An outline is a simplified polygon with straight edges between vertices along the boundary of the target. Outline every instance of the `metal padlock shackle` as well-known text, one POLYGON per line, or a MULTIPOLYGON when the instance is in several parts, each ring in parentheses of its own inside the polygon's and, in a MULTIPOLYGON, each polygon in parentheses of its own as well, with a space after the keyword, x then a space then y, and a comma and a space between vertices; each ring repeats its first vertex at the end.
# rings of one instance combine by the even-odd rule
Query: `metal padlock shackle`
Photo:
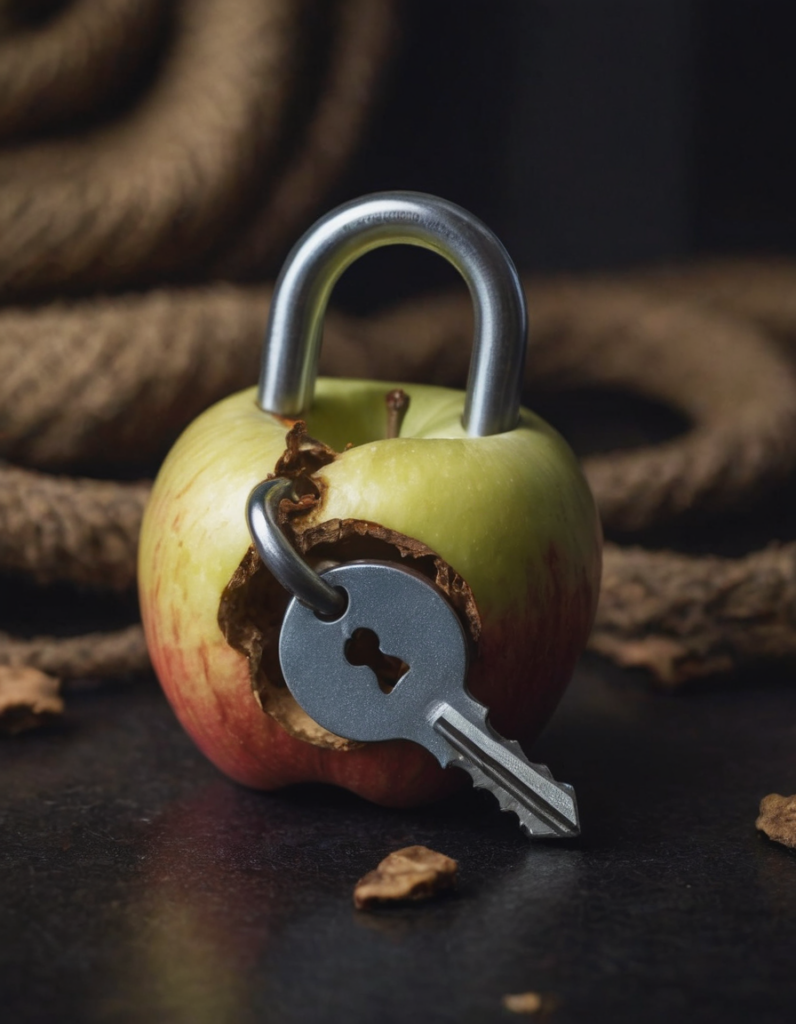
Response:
POLYGON ((478 219, 459 206, 435 196, 409 191, 377 193, 346 203, 323 217, 300 239, 287 258, 275 286, 266 332, 257 402, 264 411, 296 418, 311 407, 317 370, 325 311, 334 285, 348 266, 366 252, 387 245, 405 243, 427 248, 445 257, 463 276, 473 301, 475 330, 463 419, 464 428, 470 436, 484 436, 514 429, 518 421, 527 337, 527 315, 524 295, 515 266, 500 240, 478 219))
MULTIPOLYGON (((513 430, 518 421, 527 337, 526 303, 516 268, 501 242, 481 221, 457 205, 428 194, 412 192, 375 193, 342 205, 318 221, 292 249, 278 278, 271 304, 263 355, 257 402, 264 411, 295 418, 308 410, 313 398, 325 312, 333 287, 346 268, 362 254, 385 245, 403 243, 421 246, 443 255, 458 269, 468 286, 474 305, 474 338, 462 424, 469 435, 477 437, 513 430)), ((278 504, 292 494, 293 482, 282 477, 258 483, 249 496, 246 513, 250 533, 262 561, 287 590, 322 617, 337 618, 344 610, 348 599, 311 569, 285 538, 278 524, 278 504)))

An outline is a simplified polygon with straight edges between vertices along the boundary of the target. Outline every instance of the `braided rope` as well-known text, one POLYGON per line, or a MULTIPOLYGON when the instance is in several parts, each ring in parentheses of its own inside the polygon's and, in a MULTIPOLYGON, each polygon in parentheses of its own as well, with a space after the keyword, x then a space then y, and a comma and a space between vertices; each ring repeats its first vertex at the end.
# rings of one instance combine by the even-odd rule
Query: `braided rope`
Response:
MULTIPOLYGON (((585 466, 609 532, 658 525, 697 510, 717 512, 780 482, 796 463, 796 386, 789 362, 755 327, 685 305, 673 305, 621 286, 589 286, 551 282, 527 285, 533 332, 527 382, 555 387, 586 384, 619 386, 678 405, 694 424, 685 436, 662 445, 589 458, 585 466)), ((158 457, 169 424, 175 433, 211 401, 254 380, 268 290, 218 286, 194 291, 167 292, 9 314, 16 339, 17 371, 0 372, 0 409, 26 409, 24 417, 6 420, 5 454, 45 463, 69 462, 90 452, 101 422, 104 441, 112 443, 118 466, 136 465, 142 454, 158 457), (49 349, 62 349, 64 365, 49 387, 42 387, 36 373, 49 349), (89 340, 72 376, 67 357, 79 330, 89 340), (88 376, 92 382, 79 406, 68 399, 88 376)), ((138 529, 148 485, 102 482, 48 474, 6 465, 0 472, 0 564, 42 582, 72 581, 89 586, 125 588, 133 584, 138 529)), ((322 355, 323 372, 461 385, 467 373, 471 312, 467 298, 457 293, 362 320, 330 315, 322 355)), ((627 627, 616 626, 636 605, 616 595, 638 584, 622 566, 642 566, 664 602, 674 598, 666 584, 669 557, 710 581, 714 563, 677 556, 653 556, 609 547, 604 595, 593 645, 618 658, 627 627)), ((120 658, 118 672, 140 664, 140 644, 132 662, 112 643, 120 658)), ((636 661, 645 620, 638 620, 633 632, 636 661)), ((679 659, 693 676, 695 659, 688 649, 679 659)), ((72 654, 62 665, 61 674, 81 669, 72 654)), ((661 677, 674 678, 672 666, 660 669, 661 677)), ((47 642, 51 659, 58 644, 47 642)))
MULTIPOLYGON (((150 474, 178 432, 209 403, 254 381, 270 289, 208 283, 208 279, 263 280, 323 201, 356 144, 386 62, 394 25, 391 0, 114 0, 71 0, 42 24, 26 27, 5 4, 0 43, 0 329, 0 572, 37 581, 124 592, 134 584, 137 537, 150 474), (122 478, 94 480, 88 470, 122 478)), ((792 264, 728 263, 608 278, 526 282, 532 329, 527 383, 537 388, 608 387, 650 397, 680 410, 690 428, 666 444, 590 457, 584 465, 609 532, 622 537, 695 515, 719 515, 790 480, 796 463, 796 387, 793 364, 796 329, 796 268, 792 264)), ((796 621, 793 547, 771 548, 740 559, 695 558, 610 545, 593 646, 624 664, 644 665, 668 683, 773 656, 794 658, 796 621)), ((472 326, 469 299, 459 293, 425 300, 363 320, 329 315, 320 367, 327 374, 463 385, 472 326)), ((147 664, 139 626, 120 631, 69 638, 0 636, 0 664, 27 665, 64 677, 125 673, 147 664)))

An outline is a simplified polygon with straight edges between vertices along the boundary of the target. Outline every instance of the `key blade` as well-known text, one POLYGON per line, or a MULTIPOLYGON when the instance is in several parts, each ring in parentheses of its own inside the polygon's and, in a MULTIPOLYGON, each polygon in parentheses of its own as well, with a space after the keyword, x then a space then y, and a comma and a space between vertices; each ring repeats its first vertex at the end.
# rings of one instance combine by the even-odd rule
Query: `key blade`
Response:
POLYGON ((567 833, 557 830, 548 823, 537 816, 518 800, 512 798, 503 787, 498 786, 469 759, 462 757, 456 759, 450 763, 466 769, 472 780, 474 788, 482 789, 492 794, 498 803, 501 811, 515 814, 519 822, 521 830, 528 836, 535 839, 548 839, 569 838, 573 833, 567 833))
POLYGON ((525 833, 534 838, 572 838, 580 834, 579 815, 573 789, 570 785, 556 782, 546 766, 533 764, 527 759, 516 741, 492 740, 484 726, 478 727, 448 704, 432 725, 461 756, 455 763, 469 772, 476 787, 487 789, 497 798, 502 810, 515 812, 525 833))

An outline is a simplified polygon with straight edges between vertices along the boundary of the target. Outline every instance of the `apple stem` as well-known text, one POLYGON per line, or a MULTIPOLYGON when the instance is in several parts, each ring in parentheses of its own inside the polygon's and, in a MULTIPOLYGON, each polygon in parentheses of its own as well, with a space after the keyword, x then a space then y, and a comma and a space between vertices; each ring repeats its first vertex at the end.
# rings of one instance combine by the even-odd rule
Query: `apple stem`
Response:
POLYGON ((385 400, 387 412, 387 430, 386 435, 387 439, 398 438, 407 411, 410 403, 410 397, 402 388, 396 388, 387 393, 385 400))

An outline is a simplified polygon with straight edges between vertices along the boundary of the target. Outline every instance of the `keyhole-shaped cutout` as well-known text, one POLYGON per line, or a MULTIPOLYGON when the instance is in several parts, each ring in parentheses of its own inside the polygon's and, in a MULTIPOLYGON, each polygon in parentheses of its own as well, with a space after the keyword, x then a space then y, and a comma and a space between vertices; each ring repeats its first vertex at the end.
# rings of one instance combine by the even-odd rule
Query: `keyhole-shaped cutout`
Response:
POLYGON ((395 685, 409 670, 409 665, 397 657, 386 654, 381 651, 379 637, 372 629, 361 627, 356 629, 345 645, 344 652, 347 661, 352 665, 369 667, 376 675, 379 687, 384 694, 391 693, 395 685))

